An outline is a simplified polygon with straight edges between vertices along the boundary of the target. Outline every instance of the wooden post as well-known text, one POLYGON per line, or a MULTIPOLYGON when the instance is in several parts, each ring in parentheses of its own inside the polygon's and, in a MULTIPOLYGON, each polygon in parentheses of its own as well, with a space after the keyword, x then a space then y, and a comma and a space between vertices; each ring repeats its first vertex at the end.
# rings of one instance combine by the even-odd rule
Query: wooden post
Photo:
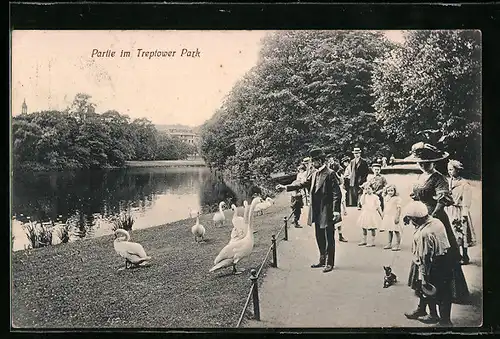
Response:
POLYGON ((284 219, 284 240, 287 241, 288 239, 288 229, 287 222, 287 218, 286 216, 282 219, 284 219))
POLYGON ((272 236, 272 246, 273 258, 272 267, 277 267, 277 252, 276 239, 274 233, 272 236))
POLYGON ((260 321, 260 308, 258 290, 258 280, 257 273, 255 269, 251 269, 251 275, 250 279, 252 282, 252 287, 253 293, 252 291, 253 302, 254 314, 255 320, 260 321))

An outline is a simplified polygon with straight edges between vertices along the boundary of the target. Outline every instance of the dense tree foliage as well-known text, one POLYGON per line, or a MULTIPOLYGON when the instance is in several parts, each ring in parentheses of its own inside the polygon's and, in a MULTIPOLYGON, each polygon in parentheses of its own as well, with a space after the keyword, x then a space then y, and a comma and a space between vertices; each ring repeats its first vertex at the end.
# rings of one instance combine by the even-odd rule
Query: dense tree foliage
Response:
POLYGON ((374 107, 378 117, 383 124, 383 131, 388 134, 393 142, 391 146, 395 152, 401 156, 407 155, 408 149, 415 140, 423 137, 417 133, 425 130, 436 131, 428 137, 435 145, 450 152, 451 156, 464 162, 470 173, 480 174, 481 104, 481 37, 479 31, 455 31, 412 31, 407 34, 405 44, 392 50, 386 58, 379 60, 373 76, 375 103, 374 107))
POLYGON ((383 34, 376 32, 350 31, 280 31, 268 35, 263 41, 258 63, 233 88, 218 111, 201 128, 202 141, 201 148, 203 156, 210 165, 242 178, 252 177, 263 183, 272 172, 293 171, 297 162, 314 146, 326 148, 338 158, 350 153, 354 146, 361 147, 369 160, 393 154, 405 158, 412 143, 427 139, 420 131, 428 129, 443 130, 444 138, 440 132, 430 141, 446 149, 455 157, 465 161, 468 166, 479 166, 480 152, 477 148, 480 137, 480 38, 476 33, 456 31, 415 31, 408 35, 405 44, 393 44, 383 34))
POLYGON ((95 112, 95 106, 90 100, 90 96, 86 94, 77 94, 72 105, 64 111, 45 111, 19 115, 12 119, 12 144, 13 168, 18 169, 36 170, 53 169, 57 170, 119 167, 129 160, 165 160, 184 159, 195 152, 194 146, 182 142, 156 130, 155 126, 148 119, 138 119, 131 121, 128 116, 122 115, 115 111, 109 111, 99 114, 95 112))
POLYGON ((316 146, 326 147, 338 157, 350 152, 354 146, 362 147, 366 153, 375 156, 388 151, 386 145, 379 143, 384 137, 374 115, 371 76, 376 60, 389 51, 392 45, 382 34, 374 32, 328 31, 287 31, 272 34, 264 39, 259 62, 233 89, 220 109, 202 128, 202 152, 207 162, 218 168, 225 168, 234 175, 255 177, 260 181, 265 180, 271 172, 294 170, 298 160, 305 156, 310 148, 316 146))

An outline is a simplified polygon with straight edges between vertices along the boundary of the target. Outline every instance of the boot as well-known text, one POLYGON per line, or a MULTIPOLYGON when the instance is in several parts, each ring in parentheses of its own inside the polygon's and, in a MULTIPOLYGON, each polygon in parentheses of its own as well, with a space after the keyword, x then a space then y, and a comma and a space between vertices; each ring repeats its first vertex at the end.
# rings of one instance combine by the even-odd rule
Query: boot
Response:
POLYGON ((367 240, 367 236, 368 235, 364 234, 363 235, 362 241, 357 245, 359 246, 363 246, 367 245, 366 238, 367 240))
POLYGON ((329 251, 327 258, 327 263, 323 271, 325 273, 332 271, 334 266, 335 252, 335 247, 333 247, 333 249, 329 251))
POLYGON ((320 263, 311 265, 311 268, 317 268, 324 267, 325 265, 326 260, 326 256, 324 255, 320 255, 319 262, 320 263))
POLYGON ((392 248, 393 251, 398 251, 400 250, 401 234, 398 232, 395 233, 396 239, 396 243, 392 248))
POLYGON ((426 309, 427 303, 423 300, 421 299, 416 309, 417 310, 415 310, 411 312, 405 312, 404 315, 409 319, 417 319, 426 315, 427 315, 426 309))
POLYGON ((348 242, 348 240, 344 237, 342 233, 339 233, 339 241, 342 242, 348 242))
POLYGON ((301 228, 303 227, 299 224, 299 220, 297 219, 294 220, 294 224, 295 226, 293 227, 297 228, 301 228))
POLYGON ((433 301, 432 303, 428 303, 429 309, 429 314, 424 316, 418 319, 423 323, 428 324, 437 324, 440 320, 437 311, 436 305, 433 301))
POLYGON ((369 241, 366 245, 366 247, 373 247, 375 246, 374 242, 375 238, 375 236, 371 235, 370 234, 369 241))
POLYGON ((388 234, 388 243, 387 245, 382 248, 384 249, 391 249, 392 247, 393 232, 391 231, 389 231, 388 234))

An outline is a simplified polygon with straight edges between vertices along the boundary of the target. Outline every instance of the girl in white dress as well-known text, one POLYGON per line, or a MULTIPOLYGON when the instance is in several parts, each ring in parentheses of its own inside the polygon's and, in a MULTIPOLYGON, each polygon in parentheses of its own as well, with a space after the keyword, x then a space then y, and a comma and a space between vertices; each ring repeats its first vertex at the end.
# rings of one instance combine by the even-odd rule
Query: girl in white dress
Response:
POLYGON ((378 196, 373 193, 373 189, 369 185, 365 184, 363 185, 364 193, 360 199, 361 205, 361 213, 359 217, 357 222, 358 226, 362 228, 363 234, 363 240, 357 245, 359 246, 374 247, 375 236, 376 230, 379 226, 382 220, 382 213, 380 200, 378 196), (367 243, 367 235, 369 229, 371 232, 371 236, 367 243))
POLYGON ((384 227, 388 232, 388 243, 383 249, 391 249, 394 251, 400 251, 401 233, 401 225, 400 221, 401 213, 401 199, 398 194, 395 185, 390 184, 385 189, 384 205, 385 207, 383 215, 382 227, 384 227), (396 241, 393 247, 392 242, 395 235, 396 241))

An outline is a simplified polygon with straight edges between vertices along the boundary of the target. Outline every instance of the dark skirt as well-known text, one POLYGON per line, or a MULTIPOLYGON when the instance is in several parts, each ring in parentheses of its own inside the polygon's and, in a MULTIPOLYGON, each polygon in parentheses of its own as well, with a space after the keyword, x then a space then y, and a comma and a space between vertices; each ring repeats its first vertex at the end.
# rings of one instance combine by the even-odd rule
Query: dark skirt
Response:
MULTIPOLYGON (((432 297, 438 302, 443 301, 450 300, 454 303, 458 304, 467 303, 469 295, 468 288, 460 265, 457 266, 452 259, 451 255, 447 254, 440 256, 434 258, 427 276, 427 281, 436 287, 436 295, 432 297)), ((421 297, 421 282, 418 277, 418 266, 412 262, 408 280, 408 286, 413 289, 418 297, 421 297)))

